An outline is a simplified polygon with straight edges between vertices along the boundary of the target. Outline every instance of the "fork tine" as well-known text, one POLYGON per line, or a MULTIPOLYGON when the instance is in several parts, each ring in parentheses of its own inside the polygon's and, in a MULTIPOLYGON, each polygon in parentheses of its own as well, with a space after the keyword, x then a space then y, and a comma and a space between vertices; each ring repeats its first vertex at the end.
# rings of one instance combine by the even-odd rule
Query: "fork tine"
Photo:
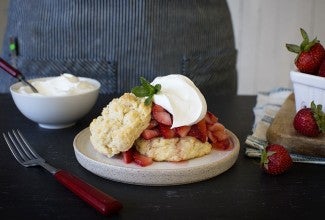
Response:
POLYGON ((17 128, 17 132, 15 132, 13 131, 16 137, 20 142, 21 140, 20 144, 25 147, 23 148, 26 154, 30 155, 31 159, 40 158, 41 158, 31 146, 19 130, 17 128), (26 152, 27 148, 30 151, 26 152), (19 139, 18 137, 19 135, 19 139))
POLYGON ((24 160, 21 156, 21 155, 18 151, 16 146, 13 145, 16 143, 12 142, 12 138, 9 132, 8 133, 8 134, 3 133, 4 138, 9 148, 13 155, 20 164, 24 165, 24 160))
POLYGON ((20 154, 22 158, 26 161, 33 159, 34 159, 33 156, 24 145, 24 144, 20 138, 14 130, 12 130, 13 137, 10 136, 12 141, 14 144, 14 145, 20 154))
POLYGON ((9 131, 6 136, 3 132, 3 135, 12 153, 19 163, 20 163, 25 166, 35 164, 35 163, 31 161, 39 160, 43 160, 42 159, 34 150, 29 144, 20 131, 17 128, 17 131, 13 130, 12 130, 11 134, 9 131))

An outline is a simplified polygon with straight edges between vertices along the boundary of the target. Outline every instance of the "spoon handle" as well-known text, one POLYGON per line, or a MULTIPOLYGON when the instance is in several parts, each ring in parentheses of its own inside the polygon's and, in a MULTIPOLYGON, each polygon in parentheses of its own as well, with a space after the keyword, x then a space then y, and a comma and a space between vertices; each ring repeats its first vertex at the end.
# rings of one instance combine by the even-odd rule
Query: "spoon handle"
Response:
POLYGON ((20 81, 21 81, 30 87, 34 93, 38 93, 38 90, 31 84, 26 80, 25 81, 25 77, 20 73, 20 71, 15 68, 8 63, 3 59, 0 56, 0 67, 4 70, 9 74, 16 78, 20 81))
POLYGON ((0 67, 8 73, 14 77, 18 78, 22 76, 22 75, 18 70, 13 67, 3 59, 0 56, 0 67))

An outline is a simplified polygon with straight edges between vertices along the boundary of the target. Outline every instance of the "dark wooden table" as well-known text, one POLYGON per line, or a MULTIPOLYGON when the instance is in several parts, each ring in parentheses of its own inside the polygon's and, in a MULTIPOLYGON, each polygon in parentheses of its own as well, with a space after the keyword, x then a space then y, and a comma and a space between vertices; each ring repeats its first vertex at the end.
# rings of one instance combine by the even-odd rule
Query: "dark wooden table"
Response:
MULTIPOLYGON (((15 106, 9 94, 0 94, 0 129, 1 133, 14 128, 19 128, 34 147, 47 161, 55 166, 69 171, 116 198, 123 203, 124 207, 118 214, 110 216, 111 219, 271 219, 312 219, 324 216, 325 200, 325 166, 305 164, 297 164, 286 174, 279 176, 270 176, 261 172, 258 161, 244 156, 245 140, 246 136, 250 134, 254 118, 252 109, 256 101, 256 96, 237 96, 231 97, 207 96, 208 109, 217 115, 223 124, 237 135, 241 143, 241 150, 237 161, 233 167, 221 175, 205 181, 186 185, 157 187, 130 185, 107 180, 97 176, 84 169, 77 161, 74 154, 72 143, 75 135, 88 126, 91 120, 99 115, 102 109, 114 96, 101 95, 93 110, 73 127, 59 130, 49 130, 41 128, 23 116, 15 106)), ((14 159, 1 136, 0 141, 0 219, 107 219, 85 203, 57 182, 51 175, 41 168, 24 168, 14 159)))

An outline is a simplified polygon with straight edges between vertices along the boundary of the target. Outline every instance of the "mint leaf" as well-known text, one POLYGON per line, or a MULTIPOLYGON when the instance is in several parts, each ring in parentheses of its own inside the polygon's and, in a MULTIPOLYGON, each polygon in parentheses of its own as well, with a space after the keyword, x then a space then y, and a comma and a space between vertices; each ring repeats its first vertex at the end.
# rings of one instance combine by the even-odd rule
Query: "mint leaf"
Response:
POLYGON ((157 93, 161 90, 161 85, 159 84, 157 84, 154 86, 156 90, 156 94, 157 93))
POLYGON ((144 89, 146 88, 139 86, 137 86, 135 87, 130 91, 138 97, 145 97, 150 95, 150 94, 147 89, 144 89))
POLYGON ((152 101, 153 100, 153 96, 154 95, 150 96, 147 98, 146 98, 144 103, 146 104, 144 105, 149 105, 152 101))
POLYGON ((154 86, 149 83, 144 77, 140 77, 140 79, 141 85, 139 86, 134 87, 131 91, 132 93, 138 97, 147 97, 145 100, 145 105, 149 105, 152 101, 153 99, 153 95, 157 93, 161 90, 161 86, 162 85, 158 84, 154 86))

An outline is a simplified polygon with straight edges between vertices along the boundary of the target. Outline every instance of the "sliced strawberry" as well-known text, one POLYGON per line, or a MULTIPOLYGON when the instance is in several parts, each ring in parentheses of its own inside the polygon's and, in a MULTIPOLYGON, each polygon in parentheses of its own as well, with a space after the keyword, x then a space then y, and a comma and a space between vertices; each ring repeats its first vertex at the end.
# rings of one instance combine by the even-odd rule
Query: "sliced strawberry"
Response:
POLYGON ((213 124, 209 124, 207 125, 208 129, 209 130, 214 132, 215 131, 221 131, 225 130, 225 128, 221 123, 217 122, 213 124))
POLYGON ((196 138, 202 142, 204 142, 202 143, 206 142, 207 138, 207 134, 203 134, 200 130, 197 124, 193 124, 195 125, 192 125, 190 131, 188 132, 188 136, 191 136, 196 138))
POLYGON ((152 129, 156 127, 157 125, 158 127, 158 123, 155 119, 151 119, 151 120, 148 127, 146 128, 148 129, 152 129))
POLYGON ((204 119, 203 119, 197 123, 197 126, 201 134, 202 138, 203 141, 201 142, 206 142, 207 140, 207 127, 206 123, 204 119))
POLYGON ((159 129, 162 136, 167 139, 172 138, 176 136, 176 132, 175 129, 171 129, 171 126, 169 126, 162 124, 157 125, 159 126, 159 129))
POLYGON ((228 150, 232 148, 232 147, 228 138, 222 141, 219 141, 212 143, 211 144, 213 148, 220 150, 228 150))
POLYGON ((132 148, 127 151, 123 152, 122 151, 123 160, 126 164, 127 162, 127 164, 132 162, 133 160, 133 150, 132 148))
POLYGON ((218 141, 222 141, 228 139, 229 136, 228 135, 225 130, 221 131, 217 131, 213 134, 217 137, 218 141))
POLYGON ((155 129, 146 129, 142 132, 141 137, 147 140, 149 140, 156 137, 160 136, 160 132, 157 128, 155 129))
POLYGON ((213 123, 215 124, 207 124, 208 134, 208 138, 210 143, 212 144, 213 148, 221 150, 226 150, 230 148, 229 136, 225 128, 221 123, 217 122, 213 123))
POLYGON ((165 125, 172 125, 172 118, 170 114, 162 107, 160 105, 154 104, 152 108, 152 114, 154 119, 158 122, 165 125))
POLYGON ((216 141, 221 141, 225 140, 229 138, 229 136, 225 129, 223 130, 209 130, 208 132, 208 136, 211 143, 218 142, 216 141))
POLYGON ((135 163, 143 167, 147 166, 152 164, 153 162, 152 158, 146 156, 141 154, 137 151, 134 151, 133 154, 133 158, 135 163))
POLYGON ((213 132, 209 130, 208 129, 207 135, 208 133, 208 138, 210 143, 214 143, 218 141, 217 137, 213 134, 215 133, 213 132))
POLYGON ((206 123, 209 124, 213 124, 217 122, 218 120, 218 118, 213 114, 211 112, 207 111, 205 118, 206 123))
POLYGON ((177 133, 179 137, 186 137, 191 128, 191 126, 183 126, 175 128, 176 129, 176 133, 177 133))

